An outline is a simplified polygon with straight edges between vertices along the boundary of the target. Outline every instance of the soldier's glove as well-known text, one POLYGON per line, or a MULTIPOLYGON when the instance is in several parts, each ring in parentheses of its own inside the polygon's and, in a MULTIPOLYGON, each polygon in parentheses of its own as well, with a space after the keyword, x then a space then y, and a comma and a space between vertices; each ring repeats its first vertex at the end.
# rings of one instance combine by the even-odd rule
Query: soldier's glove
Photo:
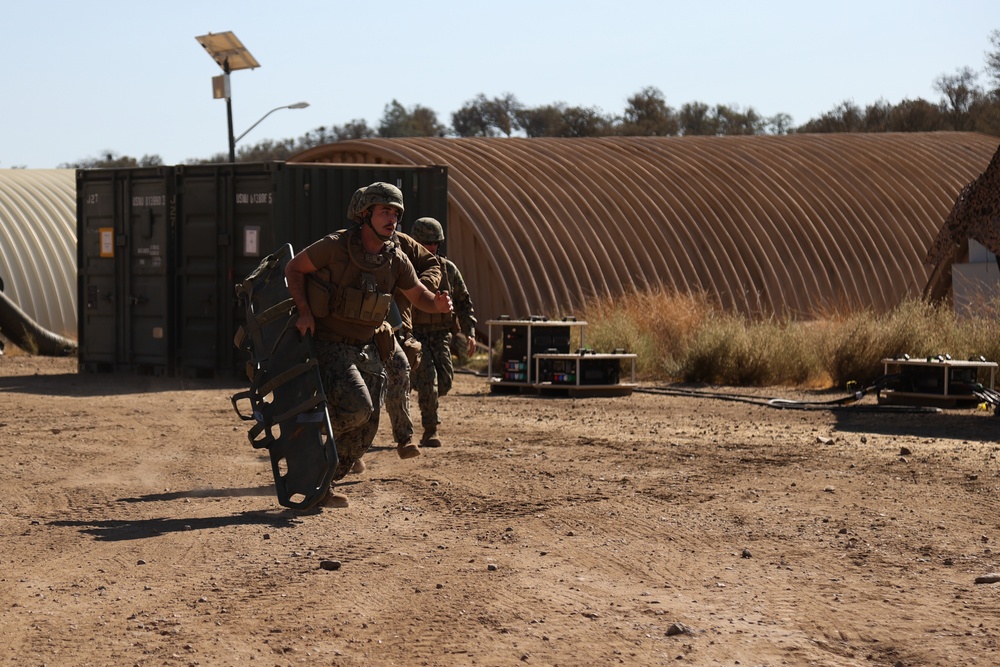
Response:
POLYGON ((395 349, 395 339, 391 324, 387 321, 384 321, 376 330, 374 336, 374 341, 379 353, 380 358, 384 364, 392 357, 395 349))

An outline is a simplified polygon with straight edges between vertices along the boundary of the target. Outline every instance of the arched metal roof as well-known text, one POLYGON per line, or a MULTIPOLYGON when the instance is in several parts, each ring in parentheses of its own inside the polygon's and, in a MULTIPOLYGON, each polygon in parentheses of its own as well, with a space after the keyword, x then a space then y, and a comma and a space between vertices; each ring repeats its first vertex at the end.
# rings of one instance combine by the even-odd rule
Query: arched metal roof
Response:
POLYGON ((41 327, 59 335, 75 338, 77 334, 76 292, 77 288, 76 225, 76 190, 75 169, 46 170, 2 169, 0 173, 0 273, 4 294, 41 327))
POLYGON ((847 308, 868 307, 884 312, 909 294, 920 295, 932 270, 922 260, 961 188, 983 171, 997 147, 997 138, 971 133, 854 133, 734 137, 625 137, 585 139, 505 138, 409 138, 350 140, 316 147, 288 159, 292 162, 369 163, 449 166, 448 249, 466 278, 481 320, 507 314, 514 316, 572 314, 585 298, 657 286, 685 291, 707 291, 726 308, 746 313, 809 316, 847 308))

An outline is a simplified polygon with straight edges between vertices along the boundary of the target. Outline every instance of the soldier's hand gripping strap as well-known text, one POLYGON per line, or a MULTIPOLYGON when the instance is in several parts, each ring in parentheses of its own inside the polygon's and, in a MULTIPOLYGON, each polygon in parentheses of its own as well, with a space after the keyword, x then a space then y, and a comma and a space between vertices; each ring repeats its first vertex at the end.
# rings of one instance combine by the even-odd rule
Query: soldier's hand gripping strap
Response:
POLYGON ((373 339, 383 364, 388 362, 394 353, 395 349, 395 337, 390 323, 385 320, 376 330, 373 339))

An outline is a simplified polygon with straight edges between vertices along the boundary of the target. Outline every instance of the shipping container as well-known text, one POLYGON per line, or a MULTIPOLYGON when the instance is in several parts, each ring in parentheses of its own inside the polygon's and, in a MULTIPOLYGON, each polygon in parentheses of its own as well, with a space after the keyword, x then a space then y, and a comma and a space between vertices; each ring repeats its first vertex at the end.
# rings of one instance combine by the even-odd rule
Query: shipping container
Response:
POLYGON ((390 182, 403 190, 406 207, 400 229, 407 232, 418 217, 435 216, 447 229, 447 168, 443 166, 346 165, 269 162, 131 169, 78 170, 78 256, 80 372, 130 372, 204 377, 241 375, 244 361, 231 341, 243 318, 237 307, 235 284, 257 267, 263 257, 289 242, 296 252, 327 233, 347 227, 346 207, 355 189, 376 181, 390 182))
POLYGON ((136 169, 78 171, 77 208, 78 337, 80 370, 87 372, 103 372, 134 369, 145 374, 167 374, 173 371, 173 333, 171 325, 174 303, 170 257, 176 230, 176 196, 171 168, 140 168, 136 169))

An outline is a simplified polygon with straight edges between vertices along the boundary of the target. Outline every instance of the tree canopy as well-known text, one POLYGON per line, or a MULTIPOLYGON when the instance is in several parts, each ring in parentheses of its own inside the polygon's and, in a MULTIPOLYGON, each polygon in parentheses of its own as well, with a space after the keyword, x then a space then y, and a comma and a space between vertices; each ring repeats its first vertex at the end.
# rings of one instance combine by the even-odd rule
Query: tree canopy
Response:
MULTIPOLYGON (((510 92, 491 98, 480 92, 450 115, 450 127, 443 124, 433 109, 417 104, 408 108, 395 99, 386 105, 375 128, 363 119, 354 119, 342 125, 321 126, 296 139, 264 140, 252 146, 241 146, 237 152, 237 161, 281 160, 309 148, 338 141, 376 137, 557 137, 739 135, 842 132, 888 132, 971 131, 1000 136, 1000 28, 989 33, 991 50, 986 52, 983 73, 992 86, 988 89, 979 84, 979 73, 969 67, 958 68, 953 74, 940 74, 933 82, 934 90, 942 96, 936 103, 922 99, 904 99, 895 104, 882 99, 861 109, 852 99, 842 101, 828 111, 796 127, 790 114, 780 112, 765 118, 755 108, 729 104, 710 105, 700 101, 685 102, 675 109, 659 88, 646 86, 628 98, 620 116, 594 107, 571 106, 559 101, 534 107, 525 106, 510 92)), ((150 154, 138 159, 105 151, 98 157, 59 166, 74 168, 156 166, 163 164, 159 156, 150 154)), ((220 153, 204 158, 187 160, 190 164, 227 162, 228 155, 220 153)))

